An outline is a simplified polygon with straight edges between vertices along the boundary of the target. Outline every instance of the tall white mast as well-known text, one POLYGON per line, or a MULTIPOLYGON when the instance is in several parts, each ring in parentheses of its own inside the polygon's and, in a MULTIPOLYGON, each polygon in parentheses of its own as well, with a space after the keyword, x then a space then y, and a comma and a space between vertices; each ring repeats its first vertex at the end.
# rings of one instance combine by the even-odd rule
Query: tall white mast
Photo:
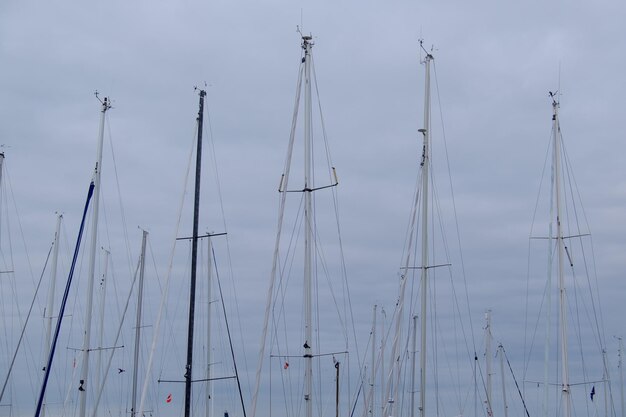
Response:
MULTIPOLYGON (((544 351, 544 374, 543 379, 544 399, 542 407, 543 417, 549 417, 550 377, 549 369, 550 363, 551 337, 552 327, 552 317, 553 313, 552 304, 553 258, 554 248, 553 243, 554 239, 553 232, 553 227, 555 218, 554 211, 556 202, 554 198, 550 197, 550 203, 548 241, 547 272, 546 295, 546 328, 544 351)), ((551 178, 551 197, 555 192, 555 175, 556 171, 554 167, 554 155, 553 158, 553 168, 551 178)), ((555 127, 556 117, 553 113, 553 143, 556 139, 555 127)), ((555 102, 552 103, 554 108, 555 102)), ((556 148, 554 152, 556 155, 556 148)))
POLYGON ((607 353, 605 349, 602 349, 603 365, 603 375, 604 395, 605 417, 608 417, 609 413, 609 389, 608 385, 609 381, 608 365, 607 360, 607 353))
POLYGON ((135 417, 137 413, 136 402, 137 404, 138 365, 139 361, 140 335, 141 331, 143 294, 145 262, 146 246, 148 232, 144 230, 142 232, 142 242, 139 277, 137 301, 135 332, 133 369, 131 405, 131 417, 135 417))
POLYGON ((553 111, 553 142, 554 150, 553 161, 555 192, 556 216, 557 263, 558 262, 557 270, 559 289, 559 313, 560 345, 562 362, 561 367, 561 394, 562 403, 563 417, 571 417, 571 403, 569 377, 567 331, 567 318, 566 291, 563 266, 564 262, 564 246, 563 233, 561 221, 561 195, 560 184, 561 162, 561 147, 560 128, 558 116, 559 103, 551 92, 553 111))
POLYGON ((205 413, 206 417, 210 417, 212 412, 210 404, 212 405, 211 398, 211 389, 212 385, 210 380, 211 378, 211 319, 212 276, 212 266, 213 262, 212 257, 212 245, 210 233, 207 237, 208 254, 207 261, 208 265, 207 302, 207 339, 206 378, 206 394, 205 392, 206 400, 205 413))
MULTIPOLYGON (((544 364, 543 387, 544 400, 542 405, 543 417, 549 417, 550 374, 549 373, 551 341, 552 323, 552 289, 553 259, 553 230, 554 208, 554 199, 550 198, 550 214, 548 240, 547 272, 546 295, 546 319, 544 353, 544 364)), ((554 169, 552 173, 551 193, 554 194, 554 169)))
POLYGON ((410 409, 410 416, 415 416, 414 408, 415 410, 415 371, 416 353, 417 347, 416 343, 417 325, 417 316, 413 316, 412 344, 412 350, 411 355, 412 359, 411 370, 411 376, 410 409))
MULTIPOLYGON (((0 184, 2 184, 3 170, 4 161, 5 157, 4 152, 0 152, 0 184)), ((0 233, 1 231, 2 224, 0 221, 0 233)), ((0 201, 1 203, 2 196, 0 193, 0 201)))
MULTIPOLYGON (((60 228, 63 216, 62 214, 58 214, 56 224, 54 244, 52 261, 51 266, 51 274, 45 318, 46 318, 46 333, 44 355, 44 364, 47 363, 51 342, 51 335, 54 316, 53 316, 56 281, 58 258, 58 252, 60 236, 60 228)), ((45 405, 42 409, 41 416, 45 417, 45 405)), ((44 371, 46 365, 44 365, 44 371)))
POLYGON ((385 367, 385 337, 385 329, 386 313, 383 307, 381 307, 381 338, 380 350, 381 364, 381 376, 380 380, 381 402, 381 417, 386 417, 384 416, 385 404, 385 367))
POLYGON ((422 222, 421 226, 422 236, 421 285, 421 336, 420 359, 420 417, 425 417, 426 395, 426 364, 427 312, 428 272, 428 212, 429 204, 428 200, 429 172, 429 142, 430 132, 429 128, 430 116, 430 64, 433 58, 431 54, 427 53, 424 61, 426 69, 425 76, 424 107, 424 126, 420 131, 423 135, 422 176, 422 222))
POLYGON ((86 405, 88 384, 89 366, 89 356, 91 329, 93 302, 93 292, 97 243, 98 220, 99 210, 100 188, 100 183, 105 120, 106 111, 111 107, 107 97, 105 97, 101 105, 101 116, 100 121, 96 163, 92 180, 94 184, 93 199, 93 209, 92 226, 91 245, 89 257, 88 276, 88 284, 86 298, 86 305, 85 328, 82 350, 82 362, 81 375, 79 389, 79 417, 86 417, 86 405))
POLYGON ((104 254, 103 269, 100 292, 101 292, 100 301, 99 321, 98 348, 96 364, 96 375, 94 379, 95 386, 99 386, 101 383, 102 359, 103 350, 104 346, 103 342, 104 336, 104 329, 105 309, 107 280, 108 267, 110 251, 103 249, 104 254))
POLYGON ((487 413, 488 417, 493 416, 492 403, 492 356, 491 345, 492 341, 491 326, 491 310, 487 310, 485 314, 486 325, 485 328, 485 351, 486 373, 486 389, 487 413))
POLYGON ((506 386, 504 378, 504 349, 501 343, 498 347, 499 352, 500 356, 500 367, 503 402, 504 416, 504 417, 508 417, 508 407, 506 393, 506 386))
POLYGON ((622 337, 618 337, 619 345, 619 351, 618 356, 619 360, 618 364, 620 375, 620 389, 621 411, 621 417, 625 417, 624 396, 624 389, 623 384, 624 386, 623 373, 623 342, 622 337))
POLYGON ((45 348, 46 346, 45 358, 47 363, 48 350, 50 346, 52 325, 53 320, 54 296, 55 292, 58 258, 58 253, 60 232, 60 228, 63 216, 60 213, 57 217, 53 254, 51 265, 51 275, 46 312, 47 325, 46 328, 46 339, 45 348))
MULTIPOLYGON (((401 323, 404 319, 403 314, 406 285, 409 278, 407 270, 415 268, 409 265, 412 253, 413 234, 415 230, 419 202, 417 198, 421 196, 421 229, 422 237, 421 266, 417 267, 421 270, 421 306, 420 317, 421 321, 420 350, 420 400, 419 405, 420 417, 424 417, 425 411, 426 347, 426 327, 427 297, 428 285, 427 281, 428 273, 428 213, 429 203, 428 199, 429 171, 429 147, 430 97, 430 62, 434 57, 428 52, 423 62, 426 68, 424 102, 424 127, 418 130, 423 136, 423 145, 421 165, 421 179, 420 190, 416 195, 411 220, 411 230, 408 240, 408 247, 402 272, 395 321, 394 337, 391 352, 391 368, 389 372, 388 384, 385 390, 387 394, 387 401, 383 417, 392 417, 394 412, 393 407, 398 394, 401 373, 399 348, 401 336, 401 323)), ((420 40, 420 47, 423 47, 420 40)))
POLYGON ((368 417, 374 417, 374 391, 376 375, 376 369, 375 371, 376 361, 376 352, 377 348, 376 343, 376 327, 377 309, 377 305, 374 305, 373 310, 373 317, 371 334, 372 338, 371 349, 372 349, 371 356, 370 383, 370 389, 368 397, 367 412, 368 417))
POLYGON ((305 369, 304 395, 305 403, 305 417, 312 417, 313 413, 312 390, 312 351, 311 346, 313 342, 312 333, 312 257, 313 250, 312 245, 312 234, 313 224, 311 191, 314 187, 312 180, 311 133, 311 115, 312 111, 311 98, 311 61, 312 36, 304 34, 302 46, 304 50, 304 66, 305 84, 304 91, 305 95, 304 122, 304 227, 304 313, 305 339, 304 347, 305 369))

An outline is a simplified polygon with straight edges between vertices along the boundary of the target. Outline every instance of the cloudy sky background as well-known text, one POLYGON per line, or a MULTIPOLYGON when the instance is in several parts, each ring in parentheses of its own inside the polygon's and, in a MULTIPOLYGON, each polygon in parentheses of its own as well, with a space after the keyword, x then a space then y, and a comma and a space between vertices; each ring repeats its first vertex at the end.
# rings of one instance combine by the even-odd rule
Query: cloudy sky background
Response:
MULTIPOLYGON (((284 160, 301 49, 297 24, 315 36, 314 56, 326 126, 338 173, 344 245, 358 331, 367 334, 374 302, 391 306, 396 295, 397 273, 420 152, 423 78, 418 39, 435 46, 435 62, 475 326, 480 326, 484 309, 493 309, 495 338, 508 345, 523 344, 528 235, 550 132, 551 107, 548 92, 561 88, 561 126, 593 233, 607 336, 623 334, 623 252, 625 185, 622 132, 626 30, 623 25, 626 6, 616 1, 593 2, 407 1, 289 2, 285 1, 159 2, 44 3, 8 1, 0 5, 0 142, 4 145, 12 189, 35 277, 42 266, 54 231, 55 211, 64 212, 68 239, 73 242, 94 161, 99 105, 92 92, 113 98, 105 147, 105 171, 112 166, 109 138, 113 145, 132 252, 138 252, 141 227, 148 229, 160 273, 165 271, 197 109, 194 87, 205 83, 241 312, 252 340, 257 340, 271 260, 276 221, 276 190, 284 160)), ((103 200, 112 213, 119 205, 114 176, 110 176, 103 200)), ((23 278, 19 287, 21 311, 27 310, 33 288, 30 278, 23 278)), ((122 246, 117 265, 128 270, 123 239, 113 233, 108 246, 122 246)), ((15 248, 16 274, 24 272, 24 250, 15 248)), ((208 215, 204 229, 220 231, 222 225, 208 215)), ((612 339, 607 347, 610 361, 615 361, 617 345, 612 339)), ((207 212, 218 213, 220 208, 205 196, 207 212)), ((248 352, 248 369, 254 368, 256 346, 248 352)), ((433 124, 441 124, 435 106, 433 124)), ((29 414, 28 404, 19 409, 29 414)))

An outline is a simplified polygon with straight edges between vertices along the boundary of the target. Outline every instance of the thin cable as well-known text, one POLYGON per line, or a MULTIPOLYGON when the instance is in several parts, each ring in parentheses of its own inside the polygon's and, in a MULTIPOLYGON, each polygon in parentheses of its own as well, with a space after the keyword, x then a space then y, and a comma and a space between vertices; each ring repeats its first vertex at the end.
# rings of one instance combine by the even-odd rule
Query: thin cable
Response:
MULTIPOLYGON (((35 277, 27 245, 20 216, 12 186, 11 176, 8 167, 4 167, 4 172, 6 179, 6 183, 8 186, 8 190, 14 209, 21 240, 24 250, 28 267, 28 271, 34 287, 35 285, 35 277)), ((33 368, 38 368, 38 359, 35 358, 30 342, 27 338, 25 344, 30 356, 30 361, 26 361, 26 364, 31 375, 33 374, 33 368)), ((9 240, 9 252, 11 268, 15 265, 13 259, 13 248, 10 230, 7 230, 7 235, 9 240)), ((33 393, 36 394, 36 389, 31 378, 29 379, 30 387, 33 393)), ((18 303, 16 306, 20 323, 21 321, 21 316, 18 303)), ((37 306, 40 313, 43 317, 43 312, 40 305, 37 306)), ((16 301, 18 299, 16 289, 14 286, 15 297, 16 301)), ((15 279, 10 282, 14 285, 16 284, 15 279)), ((7 229, 11 225, 7 222, 7 229)), ((6 208, 8 217, 8 204, 6 208)), ((4 165, 6 166, 6 160, 4 165)))
MULTIPOLYGON (((348 312, 350 317, 353 340, 359 366, 361 365, 361 359, 358 347, 354 314, 350 292, 350 288, 348 284, 348 276, 344 253, 343 242, 339 219, 339 209, 338 194, 333 186, 332 189, 333 203, 338 239, 341 265, 343 290, 348 303, 344 307, 344 317, 348 318, 348 312)), ((321 104, 321 102, 313 57, 311 55, 311 63, 313 71, 313 76, 316 95, 318 99, 318 106, 327 160, 328 162, 328 169, 329 181, 333 182, 334 167, 328 144, 327 134, 321 104)), ((350 375, 348 372, 348 391, 350 391, 350 375)), ((346 350, 348 350, 349 344, 346 338, 346 350)), ((346 337, 348 333, 347 329, 345 329, 346 337)), ((338 178, 334 178, 335 182, 338 178)))
POLYGON ((219 277, 219 271, 215 259, 215 252, 213 248, 211 248, 213 253, 213 258, 216 272, 216 276, 219 290, 221 303, 224 316, 224 320, 228 337, 229 345, 234 367, 237 384, 243 415, 243 417, 247 417, 246 412, 243 396, 238 373, 232 340, 226 312, 220 278, 219 277))
POLYGON ((110 368, 114 354, 116 349, 115 346, 117 345, 123 326, 130 301, 141 263, 141 259, 137 265, 125 304, 121 317, 120 324, 117 331, 113 346, 114 346, 109 356, 108 361, 106 368, 100 388, 97 395, 93 408, 92 417, 96 417, 98 411, 98 407, 101 399, 105 384, 109 374, 110 368))
POLYGON ((108 113, 104 113, 107 120, 106 124, 108 131, 109 142, 112 160, 114 175, 117 187, 117 191, 123 232, 129 272, 129 275, 132 275, 132 252, 128 236, 128 230, 125 213, 123 202, 120 182, 118 172, 111 130, 108 113))
MULTIPOLYGON (((551 144, 551 133, 550 135, 544 158, 544 161, 539 183, 539 189, 536 196, 535 204, 531 220, 528 242, 527 255, 526 286, 526 293, 524 323, 524 371, 522 376, 525 380, 527 374, 534 343, 534 337, 537 331, 538 322, 535 323, 535 327, 531 341, 531 346, 528 348, 528 329, 529 319, 530 279, 531 255, 531 244, 533 236, 535 223, 538 210, 542 187, 544 180, 550 154, 551 144)), ((536 318, 539 319, 539 314, 536 318)))
POLYGON ((154 329, 152 344, 146 368, 146 377, 143 386, 139 410, 137 415, 143 416, 148 387, 148 383, 150 378, 156 345, 158 340, 163 311, 164 311, 169 291, 169 286, 172 273, 176 244, 176 239, 179 234, 185 195, 187 186, 193 153, 193 145, 189 154, 186 172, 184 178, 177 219, 173 239, 173 243, 169 258, 168 267, 159 309, 154 329))
MULTIPOLYGON (((440 116, 442 128, 442 135, 444 146, 448 171, 448 176, 450 184, 451 196, 454 214, 457 240, 458 241, 461 267, 461 271, 465 288, 465 292, 470 329, 473 329, 472 315, 470 313, 469 293, 462 249, 459 226, 454 191, 451 174, 445 130, 445 127, 443 123, 443 115, 441 105, 440 93, 438 83, 436 63, 433 59, 433 66, 436 90, 439 106, 440 116)), ((472 346, 476 352, 476 347, 473 332, 472 333, 472 346)))
MULTIPOLYGON (((237 322, 242 345, 244 344, 243 337, 244 334, 242 326, 239 303, 235 283, 234 271, 230 246, 230 242, 222 194, 220 176, 218 166, 218 158, 216 157, 215 144, 208 100, 206 104, 207 125, 209 132, 209 141, 211 148, 210 154, 212 158, 215 178, 217 186, 217 191, 223 226, 226 240, 227 258, 229 269, 230 280, 233 291, 233 297, 235 305, 235 310, 237 314, 237 322)), ((245 349, 243 352, 244 369, 246 370, 246 376, 248 392, 248 395, 251 395, 250 379, 248 370, 249 370, 245 349)))
MULTIPOLYGON (((256 411, 258 395, 260 390, 260 383, 261 375, 265 353, 268 326, 277 269, 278 265, 280 242, 283 223, 286 196, 287 192, 282 192, 279 196, 279 207, 278 224, 276 237, 273 258, 272 270, 266 298, 266 306, 264 316, 264 321, 260 343, 260 348, 255 379, 255 387, 253 393, 251 411, 251 417, 256 417, 256 411)), ((285 161, 281 182, 283 190, 287 190, 291 165, 291 159, 293 148, 300 100, 302 80, 304 68, 301 62, 298 78, 293 114, 287 154, 285 161)))
POLYGON ((43 269, 36 287, 34 295, 32 300, 21 332, 18 341, 15 351, 9 366, 5 380, 3 384, 2 390, 0 392, 0 402, 1 402, 15 362, 18 353, 21 346, 21 343, 33 309, 42 281, 46 268, 54 243, 53 242, 48 252, 44 265, 43 269))
POLYGON ((508 366, 515 383, 516 388, 522 402, 527 417, 530 417, 524 398, 524 397, 519 387, 519 385, 515 376, 509 360, 503 347, 502 349, 502 353, 503 351, 508 366))

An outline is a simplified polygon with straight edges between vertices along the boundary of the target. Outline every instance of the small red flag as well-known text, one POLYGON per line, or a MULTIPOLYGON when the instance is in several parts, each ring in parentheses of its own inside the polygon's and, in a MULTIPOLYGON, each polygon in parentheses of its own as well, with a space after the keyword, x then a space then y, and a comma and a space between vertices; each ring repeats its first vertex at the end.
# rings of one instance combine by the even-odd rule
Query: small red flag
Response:
POLYGON ((168 395, 166 399, 166 403, 171 403, 172 399, 172 395, 171 393, 169 394, 168 395))

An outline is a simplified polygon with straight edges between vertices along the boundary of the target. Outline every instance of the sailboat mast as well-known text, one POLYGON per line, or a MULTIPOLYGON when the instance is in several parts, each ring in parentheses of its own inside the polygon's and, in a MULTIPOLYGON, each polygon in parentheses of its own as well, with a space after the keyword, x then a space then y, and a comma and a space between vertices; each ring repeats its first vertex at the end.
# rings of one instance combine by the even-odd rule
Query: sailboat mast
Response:
POLYGON ((185 417, 190 417, 191 413, 192 364, 193 354, 193 339, 194 327, 195 305, 195 299, 197 267, 198 231, 201 169, 203 119, 204 98, 207 94, 204 90, 199 90, 199 108, 197 120, 197 140, 196 163, 195 179, 194 208, 191 263, 190 296, 188 327, 187 356, 187 360, 185 370, 185 417))
POLYGON ((97 387, 101 385, 102 357, 103 353, 104 327, 105 312, 107 279, 108 267, 110 251, 103 249, 104 255, 104 270, 101 277, 100 286, 101 284, 100 293, 99 329, 97 345, 98 348, 96 362, 96 371, 94 381, 97 387))
POLYGON ((46 341, 45 345, 46 351, 46 359, 47 361, 47 356, 50 345, 52 325, 53 318, 54 298, 56 284, 56 280, 58 259, 58 253, 60 233, 60 228, 63 216, 58 214, 56 224, 54 246, 51 267, 51 280, 48 294, 48 298, 46 312, 47 323, 46 330, 46 341))
POLYGON ((312 111, 311 86, 311 60, 312 36, 302 36, 303 41, 302 46, 304 50, 304 67, 305 82, 304 91, 305 95, 304 108, 304 212, 305 231, 304 236, 304 315, 305 337, 304 349, 305 367, 304 397, 305 403, 305 417, 313 417, 312 386, 313 359, 311 346, 313 342, 312 333, 312 233, 313 226, 312 205, 312 190, 314 186, 312 182, 311 132, 311 115, 312 111))
POLYGON ((131 417, 135 417, 137 410, 136 406, 137 398, 138 370, 139 358, 140 338, 142 315, 143 289, 144 283, 145 260, 146 244, 148 232, 144 230, 142 232, 142 242, 138 289, 137 302, 136 323, 135 330, 134 352, 132 386, 131 409, 131 417))
POLYGON ((421 288, 421 336, 420 359, 420 417, 424 417, 426 400, 425 390, 426 384, 426 351, 427 321, 426 316, 427 312, 428 270, 428 212, 429 204, 428 200, 429 172, 429 141, 430 133, 429 129, 430 115, 430 64, 433 58, 432 54, 427 54, 424 61, 426 69, 425 76, 424 109, 424 126, 420 131, 423 135, 422 176, 422 222, 421 227, 422 231, 421 288))
POLYGON ((212 385, 210 380, 211 376, 211 321, 212 287, 212 268, 213 260, 211 236, 209 235, 207 239, 208 254, 207 259, 207 272, 208 276, 207 289, 207 343, 206 348, 207 354, 206 377, 206 397, 205 416, 210 417, 212 413, 210 403, 212 406, 211 397, 211 391, 212 385))
POLYGON ((624 371, 623 366, 624 344, 621 337, 618 337, 619 343, 619 357, 618 355, 619 360, 618 364, 619 370, 619 390, 620 402, 622 406, 621 413, 622 417, 624 417, 624 371))
POLYGON ((380 379, 380 385, 381 399, 380 397, 381 405, 381 417, 385 417, 385 413, 384 413, 386 405, 385 404, 385 351, 385 329, 386 313, 383 307, 381 305, 381 319, 380 356, 381 360, 380 362, 381 366, 380 379))
MULTIPOLYGON (((50 287, 49 288, 46 312, 46 334, 44 354, 44 365, 47 361, 51 343, 52 326, 54 317, 53 315, 54 303, 54 297, 56 285, 56 281, 60 235, 60 228, 63 216, 60 213, 57 217, 53 254, 51 269, 50 287)), ((45 408, 43 406, 41 416, 45 417, 45 408)), ((45 364, 43 368, 45 371, 45 364)))
POLYGON ((415 411, 415 370, 416 354, 417 346, 416 342, 417 336, 417 316, 413 316, 412 342, 411 363, 411 376, 410 399, 410 417, 415 415, 414 409, 415 411))
POLYGON ((506 393, 506 386, 504 378, 504 349, 501 343, 498 347, 500 358, 500 367, 501 381, 502 391, 503 403, 504 417, 508 417, 508 407, 506 393))
POLYGON ((93 293, 97 244, 98 220, 99 213, 100 183, 102 159, 102 154, 106 111, 111 107, 107 97, 105 97, 101 105, 101 115, 99 129, 96 164, 94 169, 93 180, 94 187, 93 194, 93 213, 92 224, 91 245, 89 257, 88 276, 88 285, 86 299, 86 305, 85 328, 82 350, 82 364, 79 391, 79 417, 86 417, 86 408, 89 368, 89 360, 93 302, 93 293))
POLYGON ((492 356, 491 345, 492 341, 491 326, 491 310, 487 310, 485 314, 486 323, 485 332, 485 351, 486 373, 486 389, 487 413, 488 417, 493 417, 492 402, 492 356))
POLYGON ((553 100, 552 104, 553 108, 553 133, 554 159, 553 163, 555 187, 556 221, 557 231, 556 230, 557 247, 557 251, 559 294, 559 315, 560 343, 562 363, 561 368, 562 380, 561 384, 563 417, 571 417, 571 405, 569 377, 567 331, 566 300, 566 292, 564 276, 564 243, 562 226, 561 221, 561 195, 560 184, 561 162, 561 153, 560 128, 558 116, 559 103, 551 93, 553 100))
POLYGON ((377 309, 377 305, 374 305, 373 310, 373 317, 371 335, 372 333, 372 342, 370 378, 370 388, 368 398, 367 416, 374 417, 374 391, 376 375, 375 365, 376 363, 376 350, 377 352, 376 343, 376 327, 377 309))
MULTIPOLYGON (((0 184, 2 184, 3 173, 4 169, 3 170, 4 161, 5 157, 4 152, 0 152, 0 184)), ((0 234, 2 231, 2 223, 0 220, 0 234)), ((0 202, 2 202, 2 195, 0 195, 0 202)), ((1 217, 0 219, 1 221, 1 217)))

